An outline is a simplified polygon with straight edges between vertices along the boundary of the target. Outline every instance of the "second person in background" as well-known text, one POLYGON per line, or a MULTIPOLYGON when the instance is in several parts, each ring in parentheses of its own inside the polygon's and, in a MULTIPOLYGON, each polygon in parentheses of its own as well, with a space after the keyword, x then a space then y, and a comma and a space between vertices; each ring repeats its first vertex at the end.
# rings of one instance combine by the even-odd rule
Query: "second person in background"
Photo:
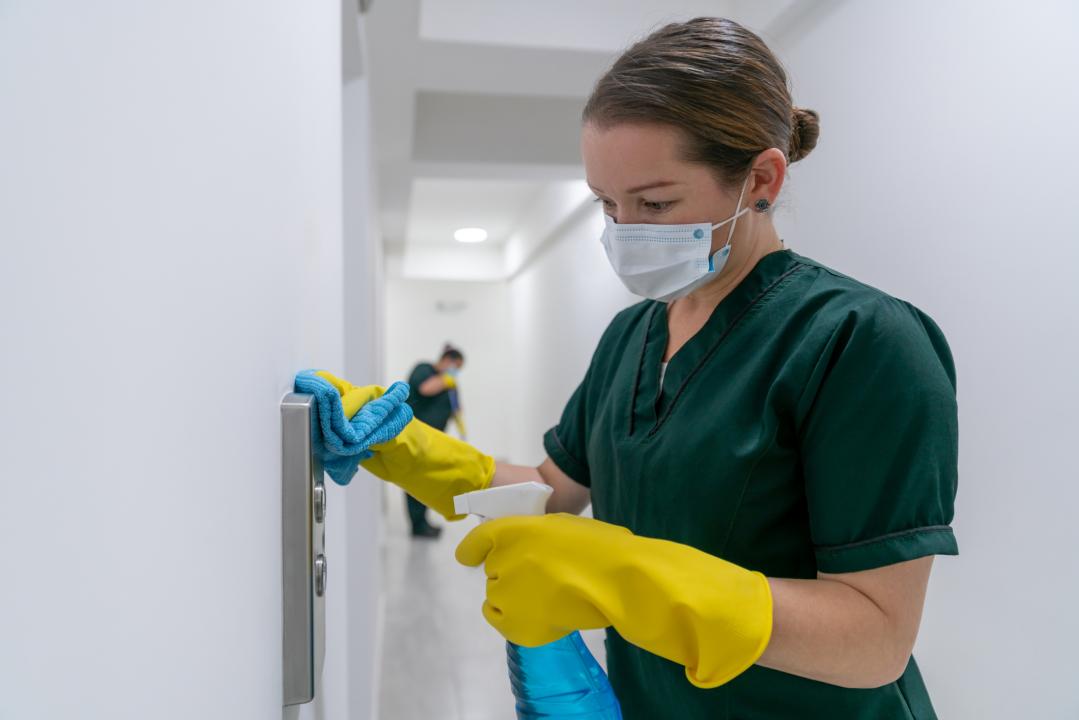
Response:
MULTIPOLYGON (((438 430, 445 431, 451 418, 454 418, 459 409, 457 394, 457 376, 464 364, 464 353, 447 343, 437 363, 419 362, 410 373, 408 382, 412 390, 408 401, 416 418, 438 430)), ((440 536, 441 529, 430 524, 427 518, 427 506, 406 493, 411 532, 414 537, 435 539, 440 536)))

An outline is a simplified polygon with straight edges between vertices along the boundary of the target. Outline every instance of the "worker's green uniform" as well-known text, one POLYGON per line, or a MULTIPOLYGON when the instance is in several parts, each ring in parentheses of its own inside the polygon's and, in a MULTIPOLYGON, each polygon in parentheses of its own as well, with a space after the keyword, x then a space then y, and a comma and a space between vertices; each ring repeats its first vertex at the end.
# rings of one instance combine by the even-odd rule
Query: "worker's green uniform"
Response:
MULTIPOLYGON (((407 402, 412 409, 415 418, 440 431, 444 432, 453 413, 453 406, 450 396, 450 391, 444 390, 432 396, 421 395, 418 388, 427 380, 440 374, 437 368, 432 363, 420 362, 411 372, 408 381, 411 389, 407 402)), ((427 507, 411 495, 406 494, 406 505, 413 533, 421 532, 431 527, 427 519, 427 507)))
POLYGON ((413 410, 414 416, 426 424, 444 432, 453 413, 453 409, 449 391, 445 390, 431 396, 425 396, 419 393, 419 387, 427 380, 440 374, 436 367, 432 363, 421 362, 411 372, 408 381, 411 389, 407 402, 413 410))
MULTIPOLYGON (((647 300, 620 313, 604 333, 585 378, 568 403, 559 425, 544 436, 547 454, 572 479, 591 488, 594 516, 642 535, 680 542, 774 578, 815 578, 818 573, 849 573, 958 550, 950 525, 957 484, 957 414, 953 360, 940 329, 918 309, 787 250, 769 254, 717 308, 703 328, 672 357, 660 387, 660 369, 668 339, 666 304, 647 300)), ((626 720, 768 720, 773 719, 882 720, 936 717, 914 659, 898 681, 876 689, 847 689, 756 666, 719 689, 697 689, 686 680, 683 667, 629 644, 611 628, 607 639, 609 672, 626 720)))

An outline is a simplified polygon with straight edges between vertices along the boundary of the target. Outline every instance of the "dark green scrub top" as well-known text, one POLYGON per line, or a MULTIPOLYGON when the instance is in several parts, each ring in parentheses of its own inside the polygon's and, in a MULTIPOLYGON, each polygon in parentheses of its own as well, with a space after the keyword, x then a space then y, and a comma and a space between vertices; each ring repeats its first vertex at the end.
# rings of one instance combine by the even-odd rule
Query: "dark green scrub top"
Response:
POLYGON ((449 391, 445 390, 433 396, 424 396, 419 393, 419 386, 428 379, 439 374, 435 366, 429 363, 420 363, 413 370, 409 377, 410 393, 407 401, 414 413, 415 417, 431 427, 444 431, 453 412, 449 391))
MULTIPOLYGON (((548 456, 573 480, 590 488, 595 518, 630 528, 635 534, 680 542, 775 578, 815 578, 818 573, 850 573, 936 554, 957 555, 957 544, 950 527, 957 484, 957 414, 954 363, 943 335, 931 319, 912 306, 787 250, 767 255, 714 312, 703 328, 672 357, 660 389, 660 367, 668 340, 666 304, 647 300, 619 313, 604 334, 583 381, 544 440, 548 456)), ((914 659, 897 682, 875 689, 847 689, 756 666, 720 688, 701 690, 687 682, 683 667, 629 644, 611 628, 607 638, 609 672, 626 720, 773 719, 881 720, 936 717, 914 659)))

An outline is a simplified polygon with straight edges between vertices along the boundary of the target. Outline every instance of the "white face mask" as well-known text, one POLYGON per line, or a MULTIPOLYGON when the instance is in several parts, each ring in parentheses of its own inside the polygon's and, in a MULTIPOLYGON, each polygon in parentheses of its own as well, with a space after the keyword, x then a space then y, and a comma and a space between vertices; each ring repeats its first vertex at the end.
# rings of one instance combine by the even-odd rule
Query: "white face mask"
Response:
POLYGON ((685 296, 716 278, 723 268, 729 256, 737 218, 749 211, 750 207, 740 208, 748 181, 748 176, 741 190, 734 215, 720 223, 674 224, 618 224, 609 215, 605 215, 606 226, 601 239, 612 267, 628 290, 636 295, 664 302, 668 302, 685 296), (710 251, 713 230, 731 222, 726 245, 712 255, 710 251))

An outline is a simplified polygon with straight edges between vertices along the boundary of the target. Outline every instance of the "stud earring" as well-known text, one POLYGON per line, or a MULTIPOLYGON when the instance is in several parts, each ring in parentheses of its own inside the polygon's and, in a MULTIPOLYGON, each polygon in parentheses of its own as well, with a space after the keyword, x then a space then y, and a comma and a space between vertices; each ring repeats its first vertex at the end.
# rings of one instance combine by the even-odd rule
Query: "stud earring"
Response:
POLYGON ((762 198, 755 202, 755 207, 756 211, 760 212, 764 212, 768 210, 770 206, 770 202, 765 198, 762 198))

